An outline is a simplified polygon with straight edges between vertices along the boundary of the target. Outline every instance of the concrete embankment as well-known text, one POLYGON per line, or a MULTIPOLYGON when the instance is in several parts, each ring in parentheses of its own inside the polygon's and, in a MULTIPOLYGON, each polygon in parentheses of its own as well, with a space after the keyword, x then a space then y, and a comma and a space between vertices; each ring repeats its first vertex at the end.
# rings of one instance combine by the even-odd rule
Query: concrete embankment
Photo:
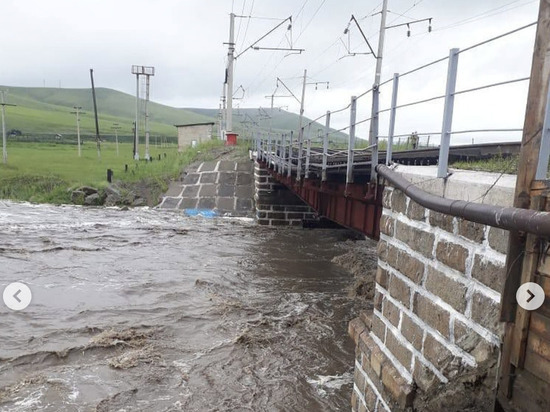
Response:
POLYGON ((235 161, 231 160, 220 160, 203 162, 188 168, 180 180, 172 182, 159 207, 161 209, 185 211, 190 214, 199 212, 211 211, 220 215, 237 216, 254 216, 254 200, 253 163, 248 160, 235 161))

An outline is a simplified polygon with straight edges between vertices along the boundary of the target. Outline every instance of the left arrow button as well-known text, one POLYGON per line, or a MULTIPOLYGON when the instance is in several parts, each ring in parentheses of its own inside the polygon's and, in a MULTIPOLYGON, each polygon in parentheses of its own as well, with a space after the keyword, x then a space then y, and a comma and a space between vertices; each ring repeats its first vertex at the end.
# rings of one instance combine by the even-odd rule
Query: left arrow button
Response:
POLYGON ((28 307, 31 302, 32 298, 32 294, 30 288, 26 284, 19 282, 15 282, 10 284, 4 289, 3 296, 3 300, 7 307, 15 311, 23 310, 28 307))

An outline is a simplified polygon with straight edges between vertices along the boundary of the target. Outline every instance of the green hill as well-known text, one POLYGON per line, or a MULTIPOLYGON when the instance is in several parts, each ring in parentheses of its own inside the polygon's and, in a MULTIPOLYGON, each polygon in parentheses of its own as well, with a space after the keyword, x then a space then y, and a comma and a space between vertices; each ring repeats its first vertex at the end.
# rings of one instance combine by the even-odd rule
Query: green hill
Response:
MULTIPOLYGON (((6 102, 18 106, 6 108, 6 130, 19 130, 26 136, 36 137, 59 134, 71 137, 76 136, 76 119, 73 106, 81 106, 84 113, 81 117, 81 135, 86 136, 95 136, 95 124, 91 89, 36 88, 0 86, 0 90, 7 90, 6 102)), ((132 136, 133 122, 135 118, 135 96, 107 88, 96 88, 101 137, 114 135, 113 124, 118 123, 120 127, 119 136, 132 136)), ((175 108, 150 101, 149 106, 151 136, 163 136, 175 138, 177 133, 174 125, 179 124, 208 122, 216 122, 218 117, 218 109, 175 108)), ((270 121, 264 109, 234 109, 234 129, 244 137, 249 137, 253 128, 269 130, 270 121)), ((274 132, 280 132, 298 129, 299 118, 297 114, 278 109, 274 111, 271 127, 274 132)), ((348 138, 344 133, 336 133, 330 139, 340 141, 348 138)), ((316 123, 312 130, 312 136, 317 136, 317 129, 324 129, 324 125, 316 123)), ((144 133, 143 118, 140 123, 140 136, 144 133)), ((304 124, 310 121, 306 118, 304 124)))
MULTIPOLYGON (((74 111, 73 106, 81 106, 84 113, 81 117, 81 134, 86 135, 95 134, 95 127, 91 89, 28 88, 0 86, 2 90, 8 90, 7 102, 18 106, 6 108, 7 130, 17 129, 26 135, 63 134, 76 135, 76 116, 69 112, 74 111)), ((117 123, 121 126, 120 135, 131 136, 135 114, 135 97, 115 90, 100 87, 96 91, 101 136, 114 134, 112 129, 113 123, 117 123)), ((151 136, 176 136, 176 129, 173 124, 192 123, 214 121, 213 118, 195 113, 185 109, 175 108, 156 103, 150 101, 149 106, 151 136)))
MULTIPOLYGON (((247 137, 250 136, 252 128, 258 128, 267 132, 271 128, 273 132, 278 133, 287 132, 291 130, 297 131, 299 126, 299 115, 294 113, 279 109, 274 110, 272 120, 269 119, 271 109, 243 108, 234 109, 233 120, 235 130, 247 137)), ((200 115, 214 117, 218 115, 218 110, 210 109, 206 109, 188 108, 187 110, 200 115)), ((330 140, 337 142, 347 141, 348 135, 341 132, 335 132, 331 129, 334 133, 330 135, 330 140)), ((324 134, 325 125, 318 122, 315 122, 311 130, 311 137, 314 138, 318 136, 318 130, 322 130, 324 134)), ((307 125, 311 120, 305 117, 302 124, 307 125)))

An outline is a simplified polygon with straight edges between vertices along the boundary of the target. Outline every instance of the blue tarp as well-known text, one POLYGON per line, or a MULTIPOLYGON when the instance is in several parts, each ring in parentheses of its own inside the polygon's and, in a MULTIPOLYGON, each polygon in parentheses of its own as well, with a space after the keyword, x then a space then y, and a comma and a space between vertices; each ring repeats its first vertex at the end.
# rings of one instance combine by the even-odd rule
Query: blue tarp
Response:
POLYGON ((211 218, 218 216, 218 214, 215 210, 207 209, 184 209, 184 213, 188 216, 200 216, 204 217, 211 218))

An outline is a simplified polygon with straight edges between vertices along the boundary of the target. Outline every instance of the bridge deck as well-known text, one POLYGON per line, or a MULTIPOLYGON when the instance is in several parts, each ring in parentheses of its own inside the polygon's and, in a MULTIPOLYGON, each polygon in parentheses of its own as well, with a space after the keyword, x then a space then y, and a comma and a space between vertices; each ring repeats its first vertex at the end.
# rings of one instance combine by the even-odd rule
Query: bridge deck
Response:
MULTIPOLYGON (((348 151, 329 149, 324 154, 322 148, 304 148, 301 154, 297 147, 288 148, 279 144, 269 150, 258 146, 258 161, 280 182, 288 187, 317 212, 320 217, 325 217, 339 224, 359 231, 372 238, 377 239, 379 235, 379 223, 382 210, 381 198, 383 187, 370 181, 372 159, 370 149, 354 149, 353 154, 353 162, 350 175, 348 177, 348 151), (323 160, 326 155, 326 166, 323 168, 323 160)), ((505 157, 518 154, 520 150, 520 143, 493 143, 473 145, 455 146, 450 149, 450 160, 474 160, 500 156, 505 157)), ((392 161, 404 164, 432 165, 438 162, 439 148, 420 148, 415 150, 399 151, 392 154, 392 161)), ((386 163, 386 151, 380 151, 378 163, 386 163)))

